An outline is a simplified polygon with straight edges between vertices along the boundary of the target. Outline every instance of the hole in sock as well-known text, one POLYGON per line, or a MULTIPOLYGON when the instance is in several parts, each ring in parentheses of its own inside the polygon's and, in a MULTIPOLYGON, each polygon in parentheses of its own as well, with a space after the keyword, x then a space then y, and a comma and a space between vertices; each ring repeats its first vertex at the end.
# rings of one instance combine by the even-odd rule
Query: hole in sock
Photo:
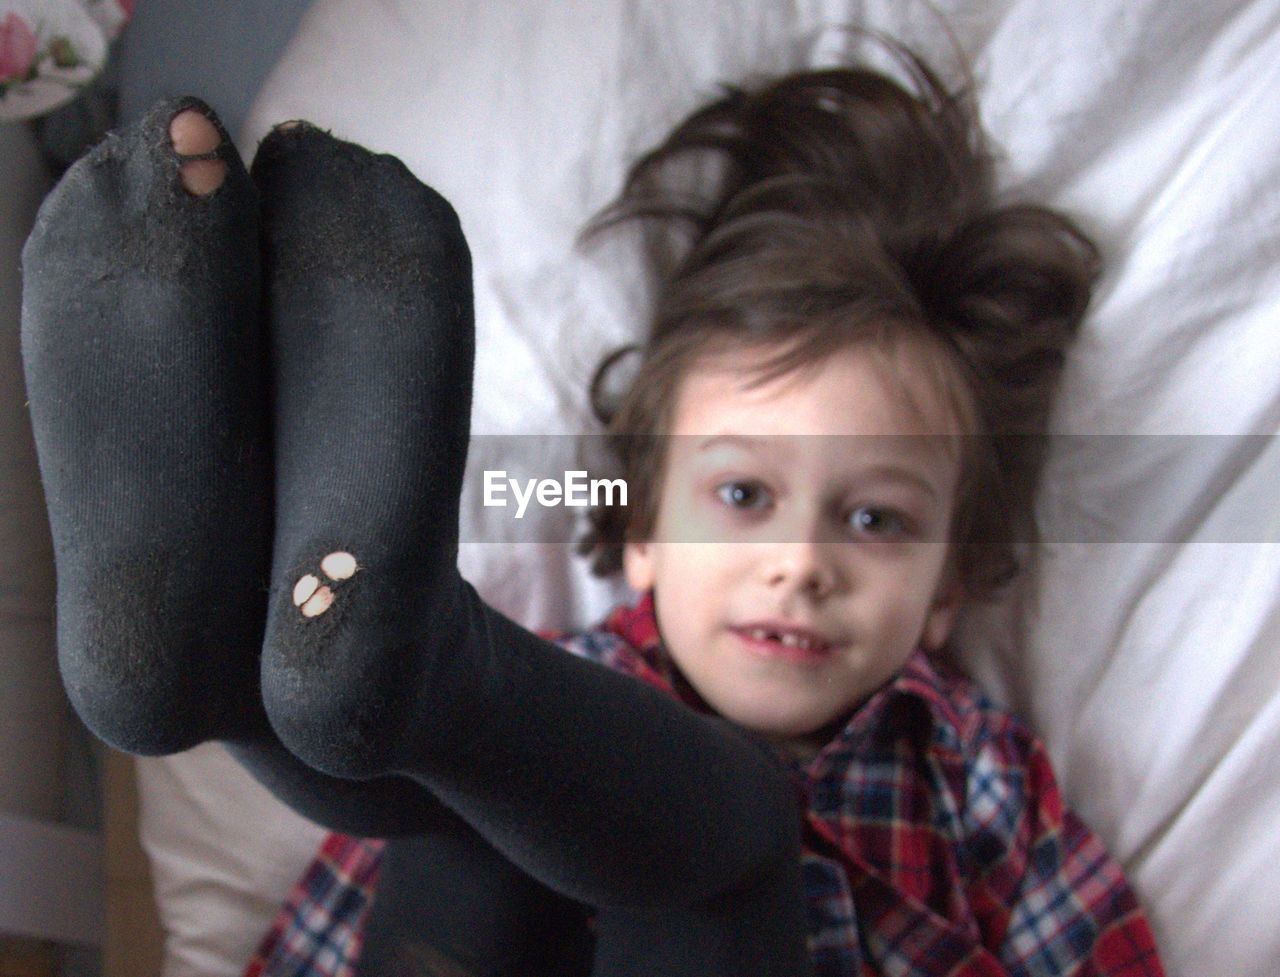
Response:
POLYGON ((301 606, 301 612, 305 617, 312 618, 319 616, 330 608, 334 600, 334 593, 328 586, 320 586, 301 606))
POLYGON ((170 123, 169 134, 175 152, 183 156, 196 156, 208 154, 217 149, 221 142, 220 133, 210 120, 202 113, 194 109, 188 109, 177 114, 170 123))
POLYGON ((181 166, 181 181, 187 192, 197 196, 206 196, 220 187, 227 174, 227 165, 220 160, 201 160, 188 161, 181 166))
POLYGON ((350 553, 339 551, 328 554, 322 560, 320 566, 322 570, 331 580, 336 581, 346 580, 353 576, 358 568, 357 561, 350 553))
POLYGON ((294 605, 300 607, 313 596, 320 585, 319 579, 310 573, 300 578, 295 585, 292 596, 294 605))
MULTIPOLYGON (((188 109, 177 114, 170 123, 169 134, 174 151, 182 156, 206 156, 216 150, 221 143, 221 135, 216 127, 200 110, 188 109)), ((181 180, 185 189, 193 195, 205 196, 221 186, 227 174, 227 164, 219 159, 190 159, 181 166, 181 180)))

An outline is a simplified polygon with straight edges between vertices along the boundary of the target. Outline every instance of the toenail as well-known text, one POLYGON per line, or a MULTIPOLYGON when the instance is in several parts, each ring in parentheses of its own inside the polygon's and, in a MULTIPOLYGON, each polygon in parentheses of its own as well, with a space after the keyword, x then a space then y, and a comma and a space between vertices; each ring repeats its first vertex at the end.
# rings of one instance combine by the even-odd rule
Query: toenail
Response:
POLYGON ((197 196, 205 196, 220 187, 227 173, 227 165, 221 160, 196 159, 183 163, 180 170, 180 177, 184 188, 190 193, 197 196))
POLYGON ((321 560, 320 566, 323 572, 333 581, 345 580, 353 576, 358 567, 356 559, 350 553, 340 551, 329 554, 321 560))
POLYGON ((200 110, 188 109, 177 114, 172 120, 169 127, 170 140, 176 153, 186 156, 201 155, 213 152, 221 142, 221 135, 211 121, 200 110))
POLYGON ((299 120, 291 120, 289 121, 283 122, 275 126, 275 129, 281 131, 290 131, 299 127, 304 124, 299 120))
POLYGON ((295 585, 292 596, 295 606, 301 607, 316 591, 320 585, 319 579, 315 575, 307 574, 300 578, 295 585))
POLYGON ((313 618, 327 611, 334 601, 334 593, 326 586, 320 586, 301 606, 301 612, 305 617, 313 618))

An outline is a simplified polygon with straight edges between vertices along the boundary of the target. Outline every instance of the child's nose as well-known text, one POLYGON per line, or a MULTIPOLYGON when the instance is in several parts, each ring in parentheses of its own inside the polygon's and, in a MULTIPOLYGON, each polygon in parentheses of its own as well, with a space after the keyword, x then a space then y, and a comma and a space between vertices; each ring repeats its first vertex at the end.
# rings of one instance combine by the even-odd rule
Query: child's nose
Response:
POLYGON ((773 588, 798 591, 815 598, 826 598, 847 584, 836 550, 838 543, 823 538, 817 533, 810 533, 804 536, 780 541, 772 545, 769 560, 766 566, 767 583, 773 588))

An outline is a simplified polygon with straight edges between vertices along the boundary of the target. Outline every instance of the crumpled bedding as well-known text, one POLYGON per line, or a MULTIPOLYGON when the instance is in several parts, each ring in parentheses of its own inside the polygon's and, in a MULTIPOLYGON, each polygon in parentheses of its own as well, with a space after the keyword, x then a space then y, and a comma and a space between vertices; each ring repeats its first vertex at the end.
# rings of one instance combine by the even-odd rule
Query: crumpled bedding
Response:
POLYGON ((134 0, 0 0, 0 121, 31 119, 51 112, 76 97, 106 66, 109 47, 133 16, 134 0))

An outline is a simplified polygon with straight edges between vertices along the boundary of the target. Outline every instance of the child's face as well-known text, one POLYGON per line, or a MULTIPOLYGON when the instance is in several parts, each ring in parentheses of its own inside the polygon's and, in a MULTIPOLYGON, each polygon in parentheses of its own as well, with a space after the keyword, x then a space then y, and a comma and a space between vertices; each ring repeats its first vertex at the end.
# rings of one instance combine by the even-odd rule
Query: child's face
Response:
POLYGON ((751 387, 752 369, 761 363, 761 353, 727 353, 689 372, 679 387, 654 531, 648 541, 628 543, 624 556, 628 580, 638 590, 654 589, 660 634, 675 663, 704 699, 721 715, 765 736, 798 743, 842 719, 897 672, 918 646, 934 649, 946 641, 958 600, 958 589, 948 583, 948 539, 959 472, 958 429, 935 395, 919 381, 909 395, 869 351, 854 347, 837 352, 813 369, 751 387))

